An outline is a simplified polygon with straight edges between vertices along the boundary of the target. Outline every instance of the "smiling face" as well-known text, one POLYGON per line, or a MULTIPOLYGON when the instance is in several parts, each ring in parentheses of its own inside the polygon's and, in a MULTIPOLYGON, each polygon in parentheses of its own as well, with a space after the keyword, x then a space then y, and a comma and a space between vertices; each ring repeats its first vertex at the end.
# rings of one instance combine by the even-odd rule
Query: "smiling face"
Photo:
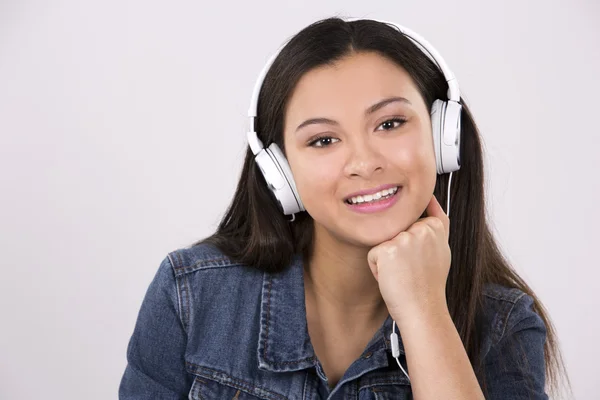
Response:
POLYGON ((294 89, 285 112, 284 141, 287 157, 301 198, 307 211, 314 220, 316 238, 325 236, 357 246, 372 247, 392 238, 409 227, 422 215, 433 193, 436 181, 436 169, 430 118, 426 105, 408 73, 390 60, 374 52, 353 54, 332 65, 318 67, 305 74, 294 89), (369 205, 349 205, 346 199, 353 193, 366 190, 372 192, 382 185, 401 187, 390 200, 380 199, 369 205))

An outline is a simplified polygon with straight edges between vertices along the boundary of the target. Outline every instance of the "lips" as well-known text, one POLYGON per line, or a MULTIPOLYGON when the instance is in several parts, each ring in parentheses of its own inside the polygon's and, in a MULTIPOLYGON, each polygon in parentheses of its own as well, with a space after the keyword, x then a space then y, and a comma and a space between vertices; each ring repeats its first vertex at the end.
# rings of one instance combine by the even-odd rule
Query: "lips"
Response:
POLYGON ((371 189, 367 189, 355 192, 345 197, 344 200, 345 202, 349 201, 352 197, 368 195, 371 195, 376 193, 385 189, 390 189, 396 187, 401 188, 401 184, 385 184, 371 189))
POLYGON ((362 214, 367 214, 383 212, 391 207, 399 201, 400 196, 402 196, 402 186, 399 186, 398 190, 391 196, 384 198, 371 202, 365 202, 361 203, 353 204, 346 202, 346 206, 352 211, 362 214))

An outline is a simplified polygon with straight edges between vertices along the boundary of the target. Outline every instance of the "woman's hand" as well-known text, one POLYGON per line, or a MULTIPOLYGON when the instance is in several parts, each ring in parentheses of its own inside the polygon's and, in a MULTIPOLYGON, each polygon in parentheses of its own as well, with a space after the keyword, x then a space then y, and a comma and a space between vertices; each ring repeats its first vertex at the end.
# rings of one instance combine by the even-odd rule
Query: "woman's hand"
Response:
POLYGON ((451 251, 448 243, 449 235, 449 219, 441 207, 434 194, 426 210, 427 217, 419 219, 405 231, 401 232, 392 239, 373 247, 368 254, 368 263, 375 278, 378 282, 380 291, 390 314, 395 320, 409 317, 414 314, 447 310, 445 291, 446 284, 451 262, 451 251))

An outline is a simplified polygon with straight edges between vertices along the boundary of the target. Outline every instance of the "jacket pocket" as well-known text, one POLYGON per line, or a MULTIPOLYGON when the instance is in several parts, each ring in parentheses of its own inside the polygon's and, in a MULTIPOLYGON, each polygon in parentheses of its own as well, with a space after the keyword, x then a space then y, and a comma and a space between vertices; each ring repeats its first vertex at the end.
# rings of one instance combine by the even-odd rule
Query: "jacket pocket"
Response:
POLYGON ((223 383, 201 376, 196 376, 189 393, 188 400, 287 400, 282 396, 250 385, 241 381, 239 385, 234 382, 227 384, 223 383))

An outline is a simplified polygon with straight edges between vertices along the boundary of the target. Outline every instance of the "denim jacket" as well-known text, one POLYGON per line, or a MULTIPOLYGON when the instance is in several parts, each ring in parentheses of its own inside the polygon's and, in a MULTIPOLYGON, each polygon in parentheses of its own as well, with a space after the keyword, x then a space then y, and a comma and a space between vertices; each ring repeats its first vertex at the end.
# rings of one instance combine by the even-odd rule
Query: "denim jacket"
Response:
MULTIPOLYGON (((124 400, 165 399, 306 400, 311 399, 356 400, 413 399, 410 383, 391 355, 390 335, 393 321, 389 316, 367 345, 360 357, 353 362, 332 390, 329 384, 311 343, 307 327, 304 292, 302 258, 298 256, 281 274, 266 273, 232 261, 213 246, 203 244, 170 252, 162 262, 144 297, 127 350, 127 365, 119 385, 119 398, 124 400)), ((487 399, 545 399, 544 343, 546 338, 546 328, 541 318, 532 309, 532 298, 521 291, 489 284, 484 293, 484 324, 481 342, 481 356, 486 365, 487 399), (525 370, 518 369, 514 359, 522 359, 528 365, 525 370), (516 345, 517 353, 507 350, 516 345)), ((400 362, 409 375, 400 331, 400 362)))

